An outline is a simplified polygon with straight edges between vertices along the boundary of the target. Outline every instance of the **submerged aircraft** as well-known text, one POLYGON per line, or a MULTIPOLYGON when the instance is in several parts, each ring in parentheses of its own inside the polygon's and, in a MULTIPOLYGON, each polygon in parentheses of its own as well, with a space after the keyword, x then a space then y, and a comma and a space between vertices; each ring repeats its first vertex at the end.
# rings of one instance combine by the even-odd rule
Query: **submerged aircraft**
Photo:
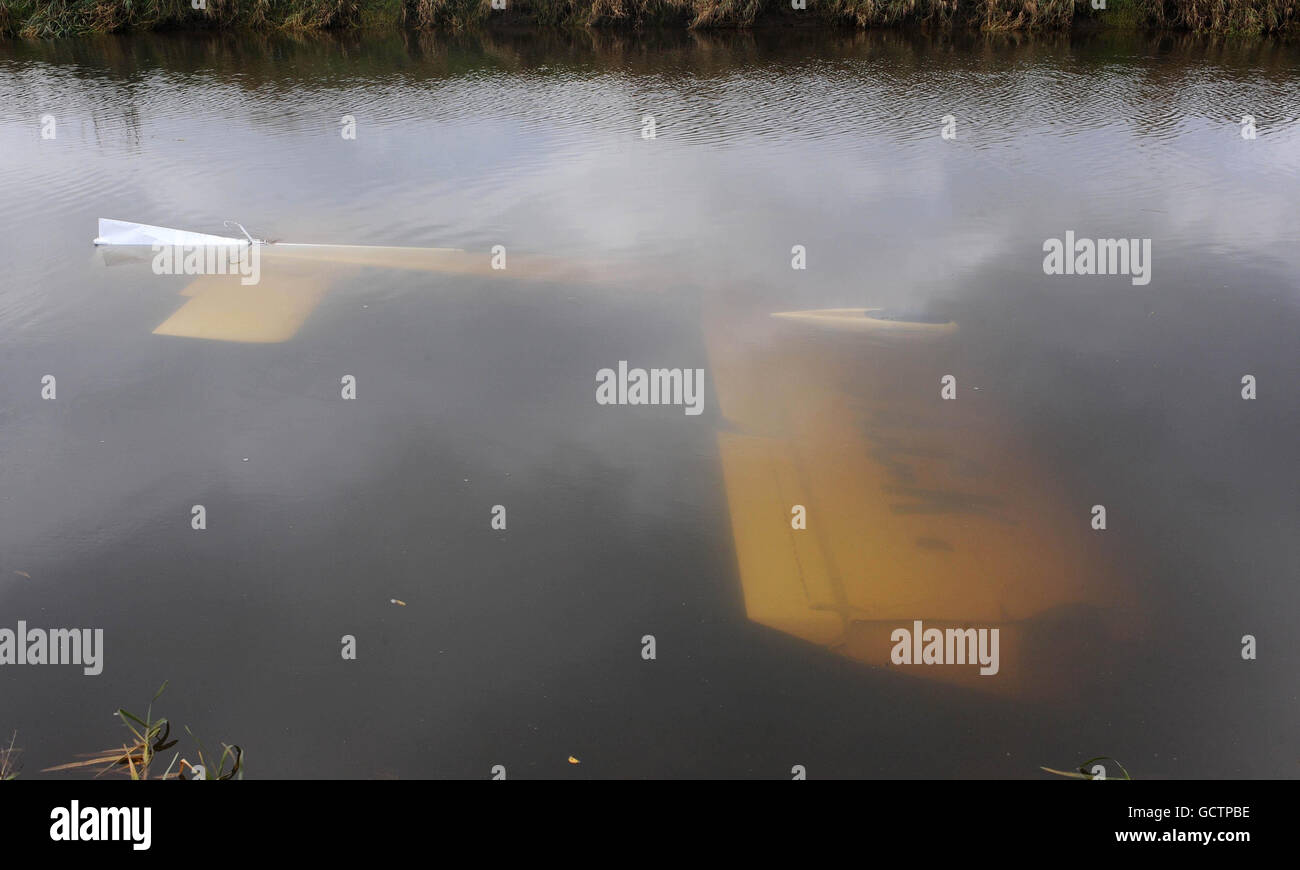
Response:
MULTIPOLYGON (((1129 594, 1089 524, 1089 511, 991 402, 964 391, 956 402, 943 398, 937 358, 958 333, 958 324, 946 318, 866 308, 776 312, 738 310, 735 305, 706 305, 704 334, 722 425, 716 434, 747 617, 752 621, 824 647, 862 663, 979 688, 1015 692, 1051 687, 1062 692, 1060 655, 1082 654, 1084 670, 1103 637, 1064 637, 1081 626, 1112 625, 1128 610, 1129 594), (982 668, 977 657, 991 653, 999 660, 982 668)), ((227 278, 198 277, 181 292, 189 300, 154 330, 156 334, 233 342, 280 343, 292 339, 328 288, 367 266, 438 273, 589 283, 609 278, 610 271, 539 258, 512 258, 509 270, 493 270, 490 256, 453 249, 291 244, 234 236, 217 236, 101 219, 97 246, 256 246, 265 277, 252 286, 227 278)))

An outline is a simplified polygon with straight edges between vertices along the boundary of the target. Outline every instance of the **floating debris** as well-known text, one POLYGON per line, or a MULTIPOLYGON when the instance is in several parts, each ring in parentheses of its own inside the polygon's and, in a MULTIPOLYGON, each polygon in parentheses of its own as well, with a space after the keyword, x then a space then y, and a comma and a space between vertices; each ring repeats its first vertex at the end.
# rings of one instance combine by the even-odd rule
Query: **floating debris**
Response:
POLYGON ((16 760, 21 751, 15 748, 16 734, 15 730, 7 747, 0 746, 0 781, 15 780, 18 776, 18 767, 16 760))
POLYGON ((19 576, 21 576, 27 579, 31 579, 31 575, 24 571, 14 571, 13 573, 19 576))
POLYGON ((407 602, 393 598, 395 599, 390 599, 390 603, 396 605, 405 607, 407 602))
POLYGON ((568 762, 571 764, 576 765, 581 763, 579 759, 578 759, 572 755, 568 757, 568 762))

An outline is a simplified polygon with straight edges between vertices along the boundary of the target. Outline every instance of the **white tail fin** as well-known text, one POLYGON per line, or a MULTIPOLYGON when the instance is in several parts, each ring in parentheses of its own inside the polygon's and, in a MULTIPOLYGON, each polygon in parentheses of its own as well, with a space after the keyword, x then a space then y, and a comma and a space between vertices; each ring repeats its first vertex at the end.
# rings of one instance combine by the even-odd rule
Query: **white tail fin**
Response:
POLYGON ((94 240, 94 245, 185 245, 189 246, 202 245, 244 245, 249 244, 248 240, 172 229, 111 219, 100 218, 98 222, 98 235, 94 240))

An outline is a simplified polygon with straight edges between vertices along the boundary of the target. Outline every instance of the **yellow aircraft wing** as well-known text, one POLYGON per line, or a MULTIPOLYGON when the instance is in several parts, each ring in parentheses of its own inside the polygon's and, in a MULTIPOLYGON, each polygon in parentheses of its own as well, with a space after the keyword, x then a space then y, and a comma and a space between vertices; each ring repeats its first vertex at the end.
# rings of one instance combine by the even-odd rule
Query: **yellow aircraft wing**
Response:
POLYGON ((861 309, 738 318, 715 313, 705 331, 716 396, 727 425, 717 436, 746 611, 750 619, 866 663, 986 689, 1019 690, 1031 682, 1050 682, 1047 665, 1037 670, 1025 640, 1028 621, 1065 608, 1114 608, 1123 598, 1090 550, 1089 506, 1068 495, 983 393, 963 392, 955 402, 942 400, 936 349, 956 333, 956 324, 940 320, 893 319, 861 309), (999 629, 999 672, 985 677, 973 665, 893 664, 894 630, 912 630, 917 619, 928 629, 999 629), (806 528, 796 528, 796 506, 803 506, 806 528))
POLYGON ((244 286, 237 277, 200 277, 180 292, 190 299, 154 330, 154 334, 232 342, 255 343, 278 343, 291 339, 318 304, 331 283, 343 277, 335 271, 326 277, 318 274, 279 274, 264 277, 258 284, 244 286))

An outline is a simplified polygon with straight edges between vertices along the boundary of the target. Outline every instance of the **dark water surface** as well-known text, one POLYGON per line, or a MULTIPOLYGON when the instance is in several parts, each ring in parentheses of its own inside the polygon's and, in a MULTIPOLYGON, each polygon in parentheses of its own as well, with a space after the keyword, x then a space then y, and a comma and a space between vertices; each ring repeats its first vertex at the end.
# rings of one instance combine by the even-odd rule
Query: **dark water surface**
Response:
POLYGON ((0 246, 0 626, 104 628, 104 673, 63 666, 0 667, 0 734, 17 729, 26 775, 118 741, 115 707, 142 708, 164 678, 171 684, 158 709, 208 742, 241 743, 252 777, 484 777, 499 763, 514 777, 786 776, 799 763, 814 777, 1022 777, 1110 754, 1140 777, 1300 776, 1297 613, 1300 608, 1300 286, 1300 49, 1268 43, 1214 46, 1183 38, 939 39, 888 33, 860 35, 354 37, 319 39, 159 35, 0 45, 0 246), (146 260, 110 266, 90 243, 100 216, 212 232, 228 218, 285 241, 451 247, 596 265, 594 280, 434 274, 341 263, 306 270, 312 310, 285 342, 251 344, 154 334, 184 303, 188 278, 154 276, 146 260), (891 666, 882 638, 917 618, 939 626, 1001 626, 1002 672, 891 666), (619 364, 705 370, 704 411, 596 404, 595 373, 619 364), (1043 242, 1071 230, 1083 237, 1152 239, 1152 279, 1044 275, 1043 242), (768 316, 778 312, 876 307, 913 312, 939 334, 867 331, 768 316), (794 503, 808 507, 808 529, 789 529, 794 503), (958 400, 940 400, 942 375, 956 376, 958 400), (358 660, 341 660, 341 636, 357 637, 358 660), (340 378, 357 377, 357 401, 340 399, 340 378), (807 270, 790 269, 792 246, 807 247, 807 270), (1241 399, 1242 375, 1256 376, 1258 399, 1241 399), (207 530, 190 529, 194 504, 207 507, 207 530), (1108 508, 1106 531, 1090 528, 1094 504, 1108 508), (1258 639, 1258 660, 1242 661, 1244 634, 1258 639), (507 507, 507 530, 490 527, 493 505, 507 507), (57 377, 57 399, 41 400, 44 375, 57 377), (356 118, 356 140, 339 135, 342 115, 356 118), (1256 117, 1257 139, 1239 135, 1244 114, 1256 117), (940 137, 943 116, 956 118, 957 139, 940 137), (657 659, 642 660, 643 636, 654 635, 657 659))

